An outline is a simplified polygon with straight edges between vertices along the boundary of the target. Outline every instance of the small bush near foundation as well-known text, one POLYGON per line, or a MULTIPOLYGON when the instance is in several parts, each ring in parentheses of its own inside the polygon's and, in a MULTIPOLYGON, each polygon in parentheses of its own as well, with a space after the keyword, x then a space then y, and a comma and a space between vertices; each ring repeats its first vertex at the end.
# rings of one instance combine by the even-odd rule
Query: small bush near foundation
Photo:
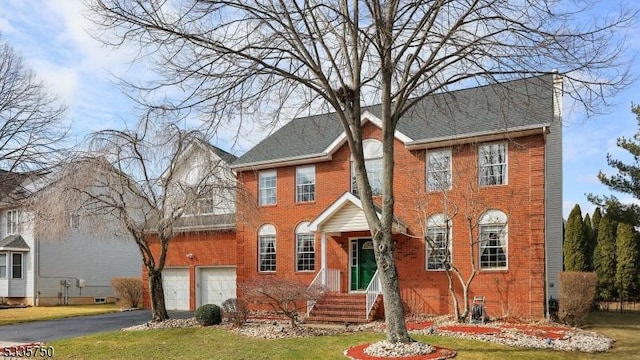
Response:
POLYGON ((559 314, 560 320, 566 324, 573 326, 579 326, 584 324, 587 316, 592 307, 597 287, 597 275, 593 272, 564 272, 560 274, 559 305, 559 314))
POLYGON ((194 316, 199 323, 204 326, 217 325, 222 322, 222 312, 220 307, 214 304, 207 304, 202 306, 195 310, 194 316))
POLYGON ((137 278, 113 278, 111 282, 112 286, 118 297, 120 306, 127 308, 138 308, 142 301, 143 291, 143 284, 141 279, 137 278))
POLYGON ((248 306, 247 302, 241 299, 233 298, 229 298, 222 303, 223 312, 225 317, 235 326, 240 327, 246 323, 248 314, 248 306))

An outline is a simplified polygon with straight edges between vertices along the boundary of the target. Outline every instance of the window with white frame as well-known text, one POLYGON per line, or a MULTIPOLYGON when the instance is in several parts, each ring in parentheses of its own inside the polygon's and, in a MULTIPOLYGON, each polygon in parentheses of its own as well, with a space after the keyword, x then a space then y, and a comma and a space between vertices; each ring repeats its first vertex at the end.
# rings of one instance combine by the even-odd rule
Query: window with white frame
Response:
MULTIPOLYGON (((382 174, 383 168, 383 153, 382 144, 380 141, 373 139, 365 139, 362 143, 367 177, 369 181, 373 195, 382 195, 382 184, 383 178, 382 174)), ((357 195, 358 192, 355 173, 356 173, 353 159, 351 162, 351 184, 352 192, 357 195)))
POLYGON ((214 213, 215 204, 214 203, 214 185, 204 185, 199 188, 197 200, 198 209, 197 207, 198 214, 209 214, 214 213))
POLYGON ((6 253, 2 253, 1 255, 0 253, 0 279, 6 279, 7 277, 7 255, 6 253))
POLYGON ((268 171, 261 171, 259 174, 259 205, 271 205, 276 204, 277 182, 277 174, 276 170, 270 170, 268 171))
POLYGON ((309 222, 304 222, 299 224, 296 230, 296 271, 315 271, 315 234, 308 230, 309 222))
POLYGON ((22 262, 23 258, 21 253, 13 253, 12 256, 12 278, 15 279, 22 279, 23 275, 22 274, 23 263, 22 262))
POLYGON ((19 234, 21 231, 21 211, 17 210, 11 210, 7 212, 7 225, 6 223, 7 234, 19 234))
POLYGON ((270 224, 265 224, 258 230, 258 267, 260 272, 276 272, 276 234, 275 227, 270 224))
POLYGON ((450 266, 451 258, 451 223, 444 214, 434 214, 428 218, 427 223, 426 240, 427 244, 426 249, 426 258, 427 262, 426 267, 427 270, 444 270, 450 266))
POLYGON ((315 166, 311 165, 312 166, 296 167, 296 202, 310 202, 315 201, 315 166))
POLYGON ((494 143, 479 146, 479 160, 478 164, 479 168, 479 181, 480 185, 502 185, 507 183, 507 143, 494 143))
POLYGON ((480 269, 506 269, 508 265, 508 247, 507 218, 505 214, 498 210, 489 210, 481 217, 479 227, 479 232, 480 239, 479 243, 480 269))
POLYGON ((79 228, 80 216, 77 214, 71 214, 70 219, 70 224, 72 229, 77 229, 79 228))
POLYGON ((452 182, 452 173, 451 166, 452 160, 451 149, 443 149, 441 150, 427 151, 427 162, 426 166, 427 172, 427 191, 447 190, 451 188, 452 182))

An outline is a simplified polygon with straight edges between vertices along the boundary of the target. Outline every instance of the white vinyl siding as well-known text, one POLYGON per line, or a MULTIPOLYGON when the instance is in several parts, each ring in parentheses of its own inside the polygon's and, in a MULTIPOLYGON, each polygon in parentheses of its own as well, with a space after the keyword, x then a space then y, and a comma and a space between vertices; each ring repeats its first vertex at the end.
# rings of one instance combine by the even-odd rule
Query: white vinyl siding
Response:
POLYGON ((427 152, 427 160, 426 169, 427 173, 426 175, 427 191, 448 190, 452 187, 452 157, 451 149, 443 149, 445 150, 431 151, 427 152))
POLYGON ((263 171, 259 173, 259 205, 272 205, 276 204, 277 198, 277 173, 274 169, 269 171, 263 171))
POLYGON ((479 158, 478 162, 479 170, 479 182, 481 186, 500 185, 507 184, 507 143, 495 143, 493 144, 481 145, 478 150, 479 158))

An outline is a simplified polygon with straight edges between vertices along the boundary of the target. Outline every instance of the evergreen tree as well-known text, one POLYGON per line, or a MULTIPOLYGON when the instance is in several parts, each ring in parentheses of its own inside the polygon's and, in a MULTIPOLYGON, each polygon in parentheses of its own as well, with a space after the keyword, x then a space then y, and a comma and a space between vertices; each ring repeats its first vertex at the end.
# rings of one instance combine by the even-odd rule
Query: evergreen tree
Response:
POLYGON ((586 271, 587 267, 586 246, 587 246, 581 210, 578 204, 576 204, 568 217, 565 229, 563 249, 564 259, 564 271, 586 271))
POLYGON ((593 271, 593 252, 596 246, 597 240, 594 236, 594 232, 592 226, 592 222, 589 214, 587 213, 585 216, 583 223, 583 231, 585 239, 585 253, 586 271, 593 271))
POLYGON ((625 223, 618 224, 616 247, 616 263, 615 284, 618 291, 620 302, 620 308, 622 312, 622 305, 624 300, 628 299, 633 292, 636 285, 638 276, 637 271, 637 264, 639 259, 638 248, 638 235, 633 226, 625 223))
POLYGON ((610 218, 605 214, 599 223, 598 238, 594 253, 594 269, 598 276, 598 299, 608 301, 613 299, 615 295, 616 254, 616 239, 617 225, 616 221, 610 218))
POLYGON ((599 207, 596 207, 596 208, 591 218, 591 222, 593 231, 594 238, 597 244, 598 232, 599 224, 601 220, 602 216, 601 211, 599 207))

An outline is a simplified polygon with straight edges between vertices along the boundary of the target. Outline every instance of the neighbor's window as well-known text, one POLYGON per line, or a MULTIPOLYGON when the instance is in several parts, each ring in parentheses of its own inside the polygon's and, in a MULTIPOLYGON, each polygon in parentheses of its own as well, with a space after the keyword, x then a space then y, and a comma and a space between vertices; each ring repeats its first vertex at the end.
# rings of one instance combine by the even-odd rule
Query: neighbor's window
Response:
POLYGON ((276 234, 275 227, 270 224, 265 224, 258 230, 258 246, 259 250, 258 259, 259 272, 272 272, 276 271, 276 234))
POLYGON ((12 278, 15 279, 22 279, 22 262, 23 258, 21 253, 13 253, 12 256, 12 278))
POLYGON ((2 253, 1 255, 0 253, 0 278, 6 279, 7 277, 7 255, 6 253, 2 253))
MULTIPOLYGON (((383 153, 382 144, 380 141, 373 139, 365 139, 362 144, 365 163, 365 169, 371 188, 373 195, 382 195, 382 182, 383 178, 382 174, 383 168, 383 153)), ((352 192, 357 195, 358 193, 355 172, 355 168, 353 160, 351 162, 351 182, 352 192)))
POLYGON ((296 271, 315 271, 315 236, 308 228, 309 222, 302 222, 296 229, 296 271))
POLYGON ((502 185, 507 183, 507 143, 495 143, 479 146, 479 181, 480 185, 502 185))
POLYGON ((480 231, 479 253, 480 257, 480 269, 506 269, 508 265, 508 252, 507 219, 506 215, 502 212, 497 210, 489 210, 481 218, 479 227, 480 231))
POLYGON ((11 210, 7 212, 7 234, 19 234, 21 231, 21 211, 17 210, 11 210))
POLYGON ((198 208, 198 214, 209 214, 214 213, 215 204, 214 203, 214 186, 210 185, 201 186, 198 192, 197 202, 198 208))
POLYGON ((73 229, 77 229, 79 228, 80 216, 77 214, 71 214, 70 220, 71 228, 73 229))
POLYGON ((452 184, 451 155, 451 149, 443 149, 445 150, 429 151, 427 153, 427 163, 426 167, 427 171, 427 191, 446 190, 450 189, 452 184))
POLYGON ((315 166, 296 167, 296 202, 308 202, 315 201, 315 166))
POLYGON ((268 171, 263 171, 259 173, 259 205, 271 205, 276 204, 277 182, 277 174, 276 170, 270 170, 268 171))
POLYGON ((427 250, 426 257, 427 261, 426 268, 428 270, 444 270, 450 266, 451 258, 451 223, 444 214, 433 214, 427 221, 427 227, 426 240, 427 244, 426 249, 427 250))

